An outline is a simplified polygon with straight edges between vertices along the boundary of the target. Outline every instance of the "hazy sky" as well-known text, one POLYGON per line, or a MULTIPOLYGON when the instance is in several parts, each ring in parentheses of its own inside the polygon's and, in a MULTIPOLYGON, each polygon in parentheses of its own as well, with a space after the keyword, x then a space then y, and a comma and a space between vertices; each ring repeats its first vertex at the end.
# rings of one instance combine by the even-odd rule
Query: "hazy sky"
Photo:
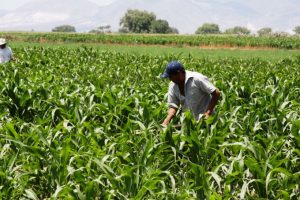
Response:
MULTIPOLYGON (((32 0, 8 0, 4 1, 6 0, 1 0, 1 5, 0 9, 7 10, 9 10, 17 8, 22 5, 32 0)), ((110 3, 114 1, 117 1, 115 0, 88 0, 90 1, 98 4, 99 5, 105 5, 110 3)))
MULTIPOLYGON (((171 25, 177 28, 184 33, 193 33, 197 27, 202 23, 215 23, 220 24, 221 30, 238 25, 245 26, 251 30, 255 31, 262 27, 270 27, 275 30, 291 32, 294 27, 300 23, 300 0, 188 0, 174 0, 175 4, 167 7, 173 0, 128 0, 128 2, 136 3, 138 8, 149 9, 162 19, 168 20, 171 25), (170 7, 175 10, 178 10, 181 15, 171 12, 165 10, 170 7), (179 5, 186 5, 182 8, 175 7, 179 5), (190 5, 184 3, 182 2, 188 2, 190 5), (157 6, 161 4, 164 7, 157 6)), ((48 30, 56 24, 65 23, 74 23, 73 18, 70 13, 74 12, 71 5, 69 13, 64 13, 64 9, 47 11, 47 4, 42 8, 32 5, 31 12, 28 14, 19 10, 13 13, 13 10, 32 1, 40 6, 47 0, 0 0, 0 30, 29 30, 33 29, 43 31, 48 30), (7 10, 11 12, 4 12, 1 10, 7 10)), ((110 8, 110 14, 101 16, 101 8, 95 8, 94 13, 90 15, 85 13, 80 13, 83 15, 78 15, 77 23, 80 30, 84 31, 100 24, 109 24, 114 28, 111 30, 118 30, 120 19, 128 8, 122 4, 122 0, 83 0, 95 3, 100 6, 104 6, 113 2, 121 2, 112 8, 118 7, 117 11, 110 8)), ((74 2, 76 12, 77 7, 75 2, 80 0, 67 0, 74 2)), ((55 0, 60 3, 66 2, 66 0, 55 0)), ((94 5, 89 5, 88 10, 94 5)), ((81 6, 83 4, 76 4, 81 6)))

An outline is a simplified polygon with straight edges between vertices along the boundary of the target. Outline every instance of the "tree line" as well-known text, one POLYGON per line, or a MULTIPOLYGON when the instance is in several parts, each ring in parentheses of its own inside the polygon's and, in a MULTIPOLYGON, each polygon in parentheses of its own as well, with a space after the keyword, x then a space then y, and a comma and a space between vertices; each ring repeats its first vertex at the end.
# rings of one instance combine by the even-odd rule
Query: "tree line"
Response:
MULTIPOLYGON (((180 32, 174 27, 169 26, 168 21, 163 19, 158 19, 154 13, 143 10, 133 9, 129 9, 121 19, 120 22, 120 28, 118 32, 123 33, 146 33, 173 34, 177 34, 180 32)), ((234 26, 236 27, 226 29, 224 32, 221 31, 218 24, 212 23, 203 23, 195 32, 195 34, 232 34, 247 35, 251 34, 251 30, 246 27, 240 26, 234 26)), ((285 32, 273 32, 272 28, 268 27, 265 27, 258 30, 257 33, 260 36, 288 36, 289 34, 285 32)), ((76 32, 75 27, 70 25, 62 25, 52 29, 52 32, 76 32)), ((103 25, 105 26, 100 26, 88 32, 90 33, 111 33, 111 25, 103 25)), ((300 26, 296 26, 293 30, 295 34, 300 35, 300 26)))

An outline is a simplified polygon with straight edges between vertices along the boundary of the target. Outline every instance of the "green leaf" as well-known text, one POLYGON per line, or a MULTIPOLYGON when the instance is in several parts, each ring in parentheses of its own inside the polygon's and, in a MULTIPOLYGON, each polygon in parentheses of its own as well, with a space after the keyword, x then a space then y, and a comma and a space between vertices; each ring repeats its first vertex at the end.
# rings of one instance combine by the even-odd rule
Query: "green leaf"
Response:
POLYGON ((19 140, 20 140, 20 136, 16 131, 13 124, 9 123, 8 122, 5 126, 8 130, 9 132, 13 134, 14 138, 14 139, 19 140))
POLYGON ((26 189, 25 192, 26 192, 26 196, 30 199, 35 200, 39 200, 39 199, 36 194, 32 189, 26 189))

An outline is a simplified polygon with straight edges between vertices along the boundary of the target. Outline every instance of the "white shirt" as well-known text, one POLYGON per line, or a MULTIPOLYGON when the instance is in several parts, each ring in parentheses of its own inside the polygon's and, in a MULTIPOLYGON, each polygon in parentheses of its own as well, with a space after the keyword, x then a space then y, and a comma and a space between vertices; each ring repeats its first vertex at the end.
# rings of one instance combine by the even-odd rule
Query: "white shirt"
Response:
POLYGON ((12 52, 11 48, 9 47, 7 47, 3 49, 0 49, 0 64, 3 63, 7 62, 11 60, 13 55, 12 52))
POLYGON ((168 93, 168 103, 169 107, 177 108, 177 110, 181 104, 183 110, 189 109, 193 113, 194 117, 198 120, 200 114, 204 114, 206 111, 211 99, 211 95, 217 88, 210 82, 208 78, 200 73, 188 71, 186 70, 185 86, 184 90, 186 95, 181 95, 178 85, 172 82, 170 83, 168 93))

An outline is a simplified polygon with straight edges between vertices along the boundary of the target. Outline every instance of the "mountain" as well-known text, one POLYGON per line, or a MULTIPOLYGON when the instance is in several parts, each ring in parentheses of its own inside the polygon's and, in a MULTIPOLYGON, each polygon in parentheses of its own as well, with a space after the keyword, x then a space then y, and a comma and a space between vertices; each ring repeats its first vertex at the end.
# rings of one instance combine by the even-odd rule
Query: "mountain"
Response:
POLYGON ((75 26, 80 31, 84 30, 89 27, 94 25, 91 19, 98 11, 98 5, 90 2, 86 0, 33 0, 28 3, 8 13, 0 18, 0 29, 9 30, 31 30, 33 29, 39 31, 49 31, 55 26, 67 24, 75 26))
POLYGON ((254 31, 266 26, 273 28, 274 31, 280 30, 285 31, 291 31, 295 26, 300 25, 300 7, 299 0, 253 0, 249 1, 231 0, 150 0, 120 0, 101 8, 100 14, 97 15, 102 22, 112 25, 112 28, 116 30, 119 25, 119 20, 125 13, 128 8, 133 8, 145 10, 153 12, 156 14, 157 18, 166 19, 170 25, 179 29, 180 33, 194 33, 198 27, 205 23, 217 23, 222 30, 235 26, 245 26, 254 31), (114 15, 109 14, 114 12, 114 15))
POLYGON ((267 26, 273 28, 273 30, 291 31, 295 26, 300 25, 300 7, 299 0, 253 0, 249 1, 231 0, 114 0, 109 5, 100 6, 87 0, 33 0, 26 4, 1 16, 0 10, 0 30, 23 30, 50 31, 54 27, 60 25, 67 24, 75 26, 77 31, 81 32, 88 31, 101 25, 111 25, 113 31, 118 31, 120 20, 124 15, 128 9, 135 9, 146 10, 155 13, 158 19, 164 19, 168 21, 171 26, 177 28, 181 34, 190 33, 194 33, 198 27, 205 23, 217 23, 222 30, 235 26, 245 26, 254 31, 267 26))
POLYGON ((167 20, 171 26, 179 29, 180 33, 194 33, 198 26, 206 22, 217 23, 225 27, 237 25, 247 25, 251 18, 255 17, 258 13, 247 6, 239 5, 240 3, 229 2, 225 3, 220 3, 216 0, 176 0, 123 0, 121 1, 117 1, 107 6, 101 8, 97 18, 102 20, 103 23, 110 24, 114 30, 119 26, 119 19, 125 14, 126 10, 130 8, 150 11, 155 13, 158 18, 167 20), (113 17, 110 13, 114 13, 113 17))

